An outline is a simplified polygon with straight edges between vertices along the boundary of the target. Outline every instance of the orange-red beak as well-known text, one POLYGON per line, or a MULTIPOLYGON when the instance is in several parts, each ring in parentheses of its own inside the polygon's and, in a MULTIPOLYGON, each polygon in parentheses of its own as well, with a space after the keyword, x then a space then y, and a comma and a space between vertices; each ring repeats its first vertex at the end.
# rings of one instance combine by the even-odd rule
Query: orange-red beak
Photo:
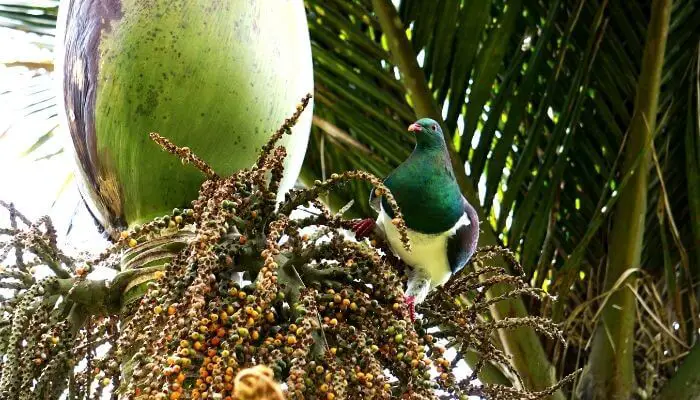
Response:
POLYGON ((413 132, 419 132, 423 129, 422 128, 418 123, 413 123, 408 127, 408 131, 413 132))

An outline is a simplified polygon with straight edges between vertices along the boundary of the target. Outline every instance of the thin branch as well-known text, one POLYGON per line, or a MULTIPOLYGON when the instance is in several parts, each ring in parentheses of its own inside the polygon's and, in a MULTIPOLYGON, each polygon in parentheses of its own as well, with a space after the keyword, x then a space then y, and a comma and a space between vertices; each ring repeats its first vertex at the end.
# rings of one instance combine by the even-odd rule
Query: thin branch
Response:
POLYGON ((169 140, 157 133, 153 132, 148 135, 152 140, 158 144, 166 151, 177 156, 182 160, 183 164, 191 163, 205 175, 209 179, 218 179, 218 176, 214 170, 203 160, 200 157, 193 153, 189 147, 178 147, 169 140))

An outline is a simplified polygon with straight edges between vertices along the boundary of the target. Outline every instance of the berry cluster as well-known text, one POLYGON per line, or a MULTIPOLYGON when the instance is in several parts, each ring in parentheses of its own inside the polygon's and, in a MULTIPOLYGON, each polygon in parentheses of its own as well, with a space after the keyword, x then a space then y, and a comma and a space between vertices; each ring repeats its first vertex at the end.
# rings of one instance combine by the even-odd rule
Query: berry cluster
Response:
POLYGON ((200 169, 208 178, 192 205, 123 232, 108 251, 91 260, 71 260, 57 249, 54 230, 46 218, 21 230, 16 222, 24 222, 11 205, 12 227, 0 233, 12 238, 6 246, 19 252, 12 265, 0 272, 0 283, 15 290, 12 297, 2 300, 0 393, 4 399, 57 398, 67 390, 72 398, 98 398, 107 390, 126 398, 150 400, 203 399, 436 399, 440 392, 456 398, 478 395, 501 399, 546 397, 569 379, 552 388, 536 393, 508 386, 483 385, 476 380, 485 368, 496 368, 516 376, 505 353, 493 344, 496 330, 528 326, 553 337, 561 337, 557 327, 540 318, 493 321, 485 317, 491 304, 513 295, 540 295, 516 277, 482 264, 499 249, 481 249, 471 268, 461 273, 417 309, 424 316, 414 325, 403 300, 404 266, 376 236, 366 243, 346 239, 345 230, 354 223, 334 214, 317 200, 320 195, 352 180, 370 181, 389 201, 395 212, 395 223, 409 248, 404 221, 389 190, 376 177, 364 172, 346 172, 302 190, 292 190, 279 205, 276 200, 286 151, 275 142, 288 132, 310 101, 308 95, 263 148, 258 163, 223 179, 188 149, 179 147, 155 133, 150 136, 167 151, 200 169), (97 265, 115 269, 119 272, 110 282, 85 279, 97 265), (38 282, 30 271, 32 263, 47 265, 55 276, 38 282), (472 376, 455 375, 455 366, 470 352, 472 376), (497 299, 485 296, 491 286, 506 283, 515 288, 497 299), (291 219, 291 213, 303 207, 315 209, 304 219, 291 219), (24 253, 34 254, 31 263, 22 257, 24 253), (447 348, 455 349, 457 356, 448 356, 447 348))

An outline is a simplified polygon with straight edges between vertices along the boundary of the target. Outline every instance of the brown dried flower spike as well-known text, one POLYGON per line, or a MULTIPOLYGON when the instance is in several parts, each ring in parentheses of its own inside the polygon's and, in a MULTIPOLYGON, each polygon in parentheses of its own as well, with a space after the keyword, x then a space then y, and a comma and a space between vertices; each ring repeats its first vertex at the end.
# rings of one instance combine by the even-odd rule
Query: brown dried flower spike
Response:
POLYGON ((66 391, 74 399, 97 399, 110 384, 124 397, 145 400, 176 399, 393 399, 438 399, 438 389, 455 399, 474 395, 497 399, 544 398, 571 380, 571 376, 543 392, 479 383, 476 376, 488 366, 517 377, 506 355, 492 340, 498 330, 527 326, 552 337, 562 337, 556 326, 542 318, 509 319, 493 322, 488 315, 490 305, 516 295, 542 295, 502 269, 484 265, 497 252, 517 266, 501 248, 482 248, 473 258, 472 264, 446 284, 443 290, 433 292, 418 310, 424 316, 414 326, 403 301, 404 266, 379 240, 376 247, 346 239, 346 228, 352 223, 329 211, 317 197, 351 180, 368 181, 389 200, 405 245, 410 247, 403 218, 389 190, 375 176, 359 170, 337 174, 306 189, 290 191, 282 203, 275 203, 286 152, 276 141, 294 125, 310 100, 309 94, 264 147, 255 166, 221 178, 201 158, 155 133, 150 135, 160 146, 198 168, 208 177, 190 208, 180 209, 123 233, 113 247, 93 259, 70 259, 57 248, 54 228, 46 217, 33 225, 9 204, 1 203, 10 213, 11 226, 0 230, 0 261, 9 260, 0 271, 0 284, 14 295, 0 300, 0 349, 4 360, 0 374, 0 399, 58 398, 66 391), (455 375, 454 368, 467 351, 478 359, 470 365, 475 373, 467 377, 455 375), (111 282, 85 279, 97 265, 119 271, 111 282), (321 212, 302 219, 289 218, 294 209, 312 204, 321 212), (48 267, 54 276, 38 281, 29 271, 40 264, 48 267), (513 288, 497 298, 487 298, 487 291, 500 283, 513 288), (97 356, 95 348, 108 343, 108 353, 97 356), (457 359, 447 359, 446 349, 456 349, 457 359), (302 233, 302 229, 314 226, 313 233, 302 233))

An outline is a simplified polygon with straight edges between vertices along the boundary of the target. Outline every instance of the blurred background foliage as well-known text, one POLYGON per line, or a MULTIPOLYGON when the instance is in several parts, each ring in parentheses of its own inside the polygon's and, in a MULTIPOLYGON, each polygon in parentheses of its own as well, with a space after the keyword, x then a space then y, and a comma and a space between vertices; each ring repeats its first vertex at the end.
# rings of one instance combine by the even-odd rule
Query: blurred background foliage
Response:
MULTIPOLYGON (((648 1, 630 2, 587 0, 400 0, 306 0, 314 61, 315 89, 314 127, 301 178, 305 183, 343 170, 362 169, 383 177, 407 157, 414 145, 405 128, 418 117, 428 115, 441 119, 450 140, 463 191, 480 205, 484 240, 509 246, 523 265, 531 283, 559 297, 556 303, 523 302, 527 314, 549 313, 566 327, 570 345, 565 349, 539 338, 525 346, 539 347, 545 359, 523 360, 518 372, 525 375, 552 360, 558 378, 586 364, 596 367, 591 353, 608 350, 590 342, 613 290, 629 290, 636 304, 618 313, 635 321, 633 354, 613 354, 616 364, 634 367, 636 385, 631 397, 682 396, 684 392, 672 392, 678 382, 699 384, 684 374, 700 366, 696 340, 699 328, 696 284, 700 279, 700 164, 699 96, 700 3, 696 1, 648 1), (649 94, 636 92, 652 10, 665 4, 671 9, 663 61, 653 141, 634 159, 649 176, 645 191, 647 201, 643 232, 629 231, 630 236, 642 234, 641 259, 638 272, 628 270, 609 276, 609 254, 622 250, 610 238, 616 211, 630 205, 616 203, 633 173, 623 162, 637 100, 649 94)), ((60 147, 48 147, 54 140, 56 108, 49 57, 21 56, 3 60, 0 101, 21 108, 20 118, 42 121, 33 132, 21 132, 34 138, 26 152, 40 159, 62 151, 60 147), (18 82, 10 78, 14 73, 30 78, 18 82)), ((24 31, 23 41, 51 52, 58 1, 0 1, 0 28, 8 39, 24 31)), ((350 215, 370 215, 367 200, 369 187, 358 183, 326 200, 337 208, 355 199, 350 215)), ((532 341, 526 334, 509 345, 532 341)), ((532 378, 535 386, 543 386, 547 379, 532 378)), ((0 148, 6 138, 8 130, 0 131, 0 148)))

